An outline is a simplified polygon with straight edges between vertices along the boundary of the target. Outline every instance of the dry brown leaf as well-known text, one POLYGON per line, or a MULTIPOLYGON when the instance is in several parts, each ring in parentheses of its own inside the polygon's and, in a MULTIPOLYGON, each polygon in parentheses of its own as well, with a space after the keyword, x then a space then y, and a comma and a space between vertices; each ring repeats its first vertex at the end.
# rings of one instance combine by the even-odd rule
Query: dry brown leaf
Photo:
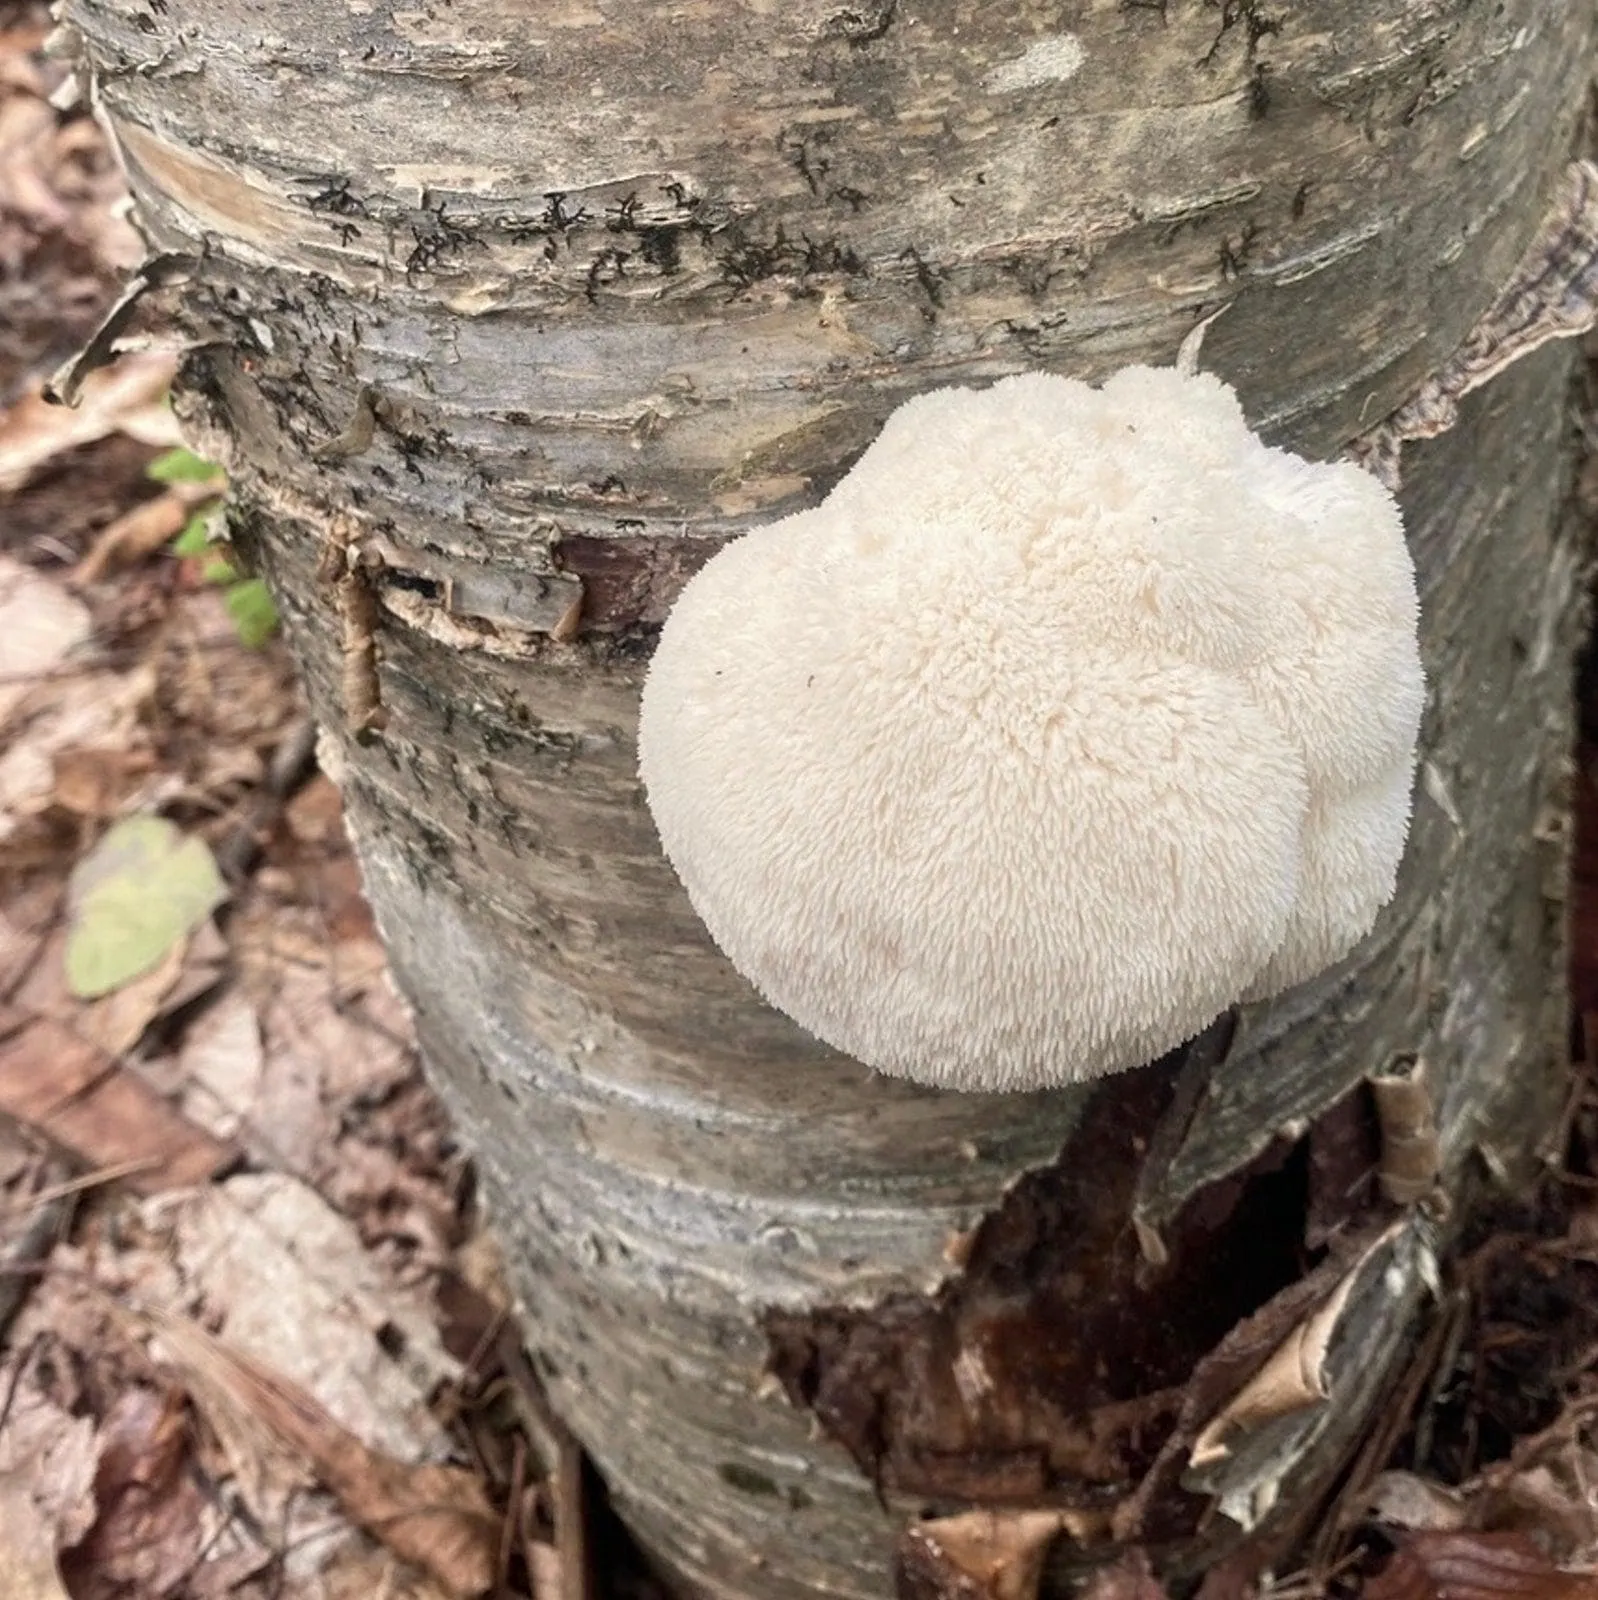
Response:
POLYGON ((188 944, 186 939, 173 946, 156 967, 127 983, 121 988, 84 1005, 73 1026, 75 1032, 114 1058, 131 1050, 163 1009, 184 968, 188 944))
POLYGON ((1077 1600, 1168 1600, 1167 1590, 1154 1575, 1147 1556, 1140 1548, 1125 1552, 1113 1565, 1099 1569, 1079 1592, 1077 1600))
POLYGON ((182 531, 195 509, 218 498, 226 484, 220 476, 207 482, 181 482, 170 485, 163 494, 133 507, 105 526, 97 536, 92 548, 71 573, 74 585, 85 586, 98 581, 113 569, 136 563, 161 549, 182 531))
POLYGON ((87 608, 60 585, 9 556, 0 553, 0 722, 4 722, 42 678, 85 644, 92 628, 87 608))
POLYGON ((1474 1525, 1496 1531, 1522 1531, 1535 1534, 1545 1549, 1576 1567, 1598 1561, 1598 1507, 1591 1487, 1598 1478, 1598 1455, 1575 1440, 1548 1462, 1518 1468, 1502 1475, 1488 1468, 1489 1483, 1480 1486, 1472 1505, 1474 1525))
POLYGON ((967 1512, 912 1524, 901 1537, 899 1548, 899 1592, 903 1600, 1036 1600, 1048 1548, 1066 1524, 1061 1512, 1043 1510, 983 1511, 967 1512))
MULTIPOLYGON (((451 1600, 446 1591, 389 1551, 364 1539, 350 1540, 338 1556, 320 1572, 317 1579, 317 1600, 451 1600)), ((235 1600, 231 1595, 218 1600, 235 1600)))
POLYGON ((39 956, 42 944, 53 920, 61 897, 58 885, 46 896, 30 904, 23 904, 21 896, 15 896, 5 910, 0 910, 0 995, 14 996, 16 986, 22 982, 39 956))
POLYGON ((56 779, 55 758, 59 752, 87 746, 133 749, 140 744, 139 714, 155 688, 154 675, 145 667, 124 674, 92 670, 31 687, 27 697, 12 708, 10 741, 0 753, 0 839, 9 835, 25 817, 41 812, 53 802, 56 779))
POLYGON ((213 584, 177 595, 168 613, 167 645, 159 666, 160 704, 171 719, 188 723, 214 747, 233 745, 270 750, 301 714, 291 669, 282 651, 247 649, 240 643, 237 624, 228 609, 223 589, 213 584))
POLYGON ((1513 1533, 1418 1532, 1409 1536, 1381 1571, 1366 1586, 1363 1600, 1593 1600, 1598 1594, 1598 1575, 1567 1572, 1553 1565, 1527 1536, 1513 1533))
MULTIPOLYGON (((95 1467, 94 1424, 88 1417, 72 1417, 34 1387, 29 1374, 23 1373, 16 1385, 4 1429, 0 1429, 0 1576, 15 1587, 0 1588, 8 1600, 66 1600, 56 1564, 56 1551, 80 1539, 94 1518, 93 1480, 95 1467)), ((3 1381, 8 1389, 14 1375, 7 1373, 3 1381)))
POLYGON ((181 1116, 133 1069, 122 1065, 54 1018, 30 1016, 9 1005, 0 1005, 0 1109, 93 1169, 141 1162, 141 1170, 127 1181, 136 1188, 148 1193, 202 1183, 235 1158, 235 1151, 181 1116))
POLYGON ((167 352, 125 354, 111 366, 89 377, 77 408, 49 404, 38 392, 28 395, 0 418, 0 493, 15 492, 52 458, 117 431, 139 430, 141 439, 160 438, 174 446, 182 443, 176 421, 162 402, 175 370, 175 358, 167 352))
POLYGON ((210 921, 194 933, 171 948, 156 967, 112 992, 91 1001, 83 1001, 69 991, 63 966, 67 929, 58 926, 41 942, 36 958, 12 999, 20 1011, 61 1022, 83 1041, 114 1057, 123 1055, 137 1043, 152 1023, 215 984, 226 958, 226 947, 210 921))
POLYGON ((185 1470, 190 1452, 184 1398, 180 1391, 132 1387, 118 1394, 98 1432, 95 1495, 99 1513, 88 1534, 65 1555, 61 1564, 75 1600, 117 1600, 128 1594, 166 1595, 172 1592, 195 1564, 206 1534, 205 1498, 193 1474, 185 1470))
POLYGON ((100 745, 61 748, 53 756, 53 783, 51 798, 54 804, 76 815, 101 820, 110 818, 128 809, 133 798, 154 767, 155 759, 150 749, 100 745))
POLYGON ((1365 1502, 1372 1520, 1392 1528, 1437 1531, 1456 1531, 1469 1525, 1470 1509, 1461 1493, 1415 1474, 1399 1469, 1380 1474, 1371 1485, 1365 1502))
POLYGON ((173 1254, 190 1294, 198 1293, 219 1316, 229 1345, 303 1385, 340 1423, 378 1450, 404 1458, 442 1455, 448 1442, 427 1404, 439 1385, 459 1377, 460 1367, 444 1350, 429 1299, 396 1284, 364 1246, 353 1225, 306 1184, 280 1173, 244 1173, 185 1197, 181 1206, 160 1208, 169 1218, 173 1254))
POLYGON ((177 984, 164 998, 162 1015, 170 1015, 211 990, 230 969, 230 949, 214 920, 207 920, 189 937, 183 966, 177 984))
POLYGON ((55 1536, 30 1494, 27 1468, 16 1468, 0 1474, 0 1572, 3 1576, 5 1600, 72 1600, 61 1581, 55 1558, 55 1536))
POLYGON ((249 1359, 186 1318, 153 1311, 147 1317, 208 1415, 215 1407, 247 1412, 255 1425, 269 1431, 281 1446, 302 1457, 354 1521, 394 1552, 429 1575, 455 1600, 471 1600, 493 1587, 501 1529, 478 1476, 465 1469, 433 1465, 411 1465, 372 1450, 343 1428, 303 1389, 261 1363, 249 1359))
MULTIPOLYGON (((265 1060, 255 1008, 236 991, 225 994, 193 1025, 184 1041, 179 1064, 182 1084, 182 1103, 185 1113, 219 1137, 230 1139, 242 1135, 248 1144, 250 1124, 261 1117, 265 1060)), ((261 1123, 270 1129, 275 1124, 268 1118, 261 1123)))
POLYGON ((284 814, 287 825, 294 838, 303 844, 343 846, 345 838, 341 795, 335 785, 323 774, 317 773, 287 804, 284 814))
POLYGON ((353 1100, 376 1097, 394 1090, 415 1075, 414 1038, 410 1009, 389 980, 386 953, 377 938, 351 937, 334 944, 328 968, 330 1006, 313 1000, 310 993, 287 982, 279 992, 279 1005, 268 1021, 268 1032, 295 1048, 320 1050, 325 1062, 324 1081, 330 1100, 342 1106, 353 1100))
POLYGON ((564 1563, 553 1546, 542 1542, 531 1542, 527 1552, 534 1600, 565 1600, 566 1592, 564 1563))

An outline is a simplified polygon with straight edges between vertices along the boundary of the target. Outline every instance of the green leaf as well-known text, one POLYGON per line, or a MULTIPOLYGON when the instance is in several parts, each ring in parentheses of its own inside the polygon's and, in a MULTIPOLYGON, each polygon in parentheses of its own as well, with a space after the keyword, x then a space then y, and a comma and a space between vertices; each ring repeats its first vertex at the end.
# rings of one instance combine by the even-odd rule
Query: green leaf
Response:
POLYGON ((237 570, 226 557, 219 553, 206 557, 199 572, 202 580, 208 583, 220 585, 233 584, 241 580, 237 570))
POLYGON ((278 614, 271 595, 264 582, 258 578, 242 580, 229 586, 224 595, 224 603, 235 624, 241 642, 248 648, 258 648, 265 644, 275 631, 278 623, 278 614))
POLYGON ((228 897, 210 849, 201 838, 185 836, 175 825, 156 815, 139 814, 116 823, 74 868, 68 883, 69 929, 65 952, 66 979, 73 995, 90 1000, 120 988, 154 968, 228 897))
POLYGON ((214 505, 195 511, 171 545, 172 553, 185 558, 195 558, 204 555, 210 545, 216 541, 213 532, 220 517, 220 506, 214 505))
POLYGON ((203 482, 222 477, 222 468, 184 448, 178 447, 165 452, 150 462, 145 469, 147 478, 163 483, 203 482))

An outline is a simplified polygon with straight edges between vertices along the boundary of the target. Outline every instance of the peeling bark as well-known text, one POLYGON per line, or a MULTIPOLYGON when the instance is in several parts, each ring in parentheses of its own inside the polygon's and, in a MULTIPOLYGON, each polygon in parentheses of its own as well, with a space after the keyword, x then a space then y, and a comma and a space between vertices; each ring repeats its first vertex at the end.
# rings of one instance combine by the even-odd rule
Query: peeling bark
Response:
POLYGON ((1196 321, 1224 307, 1203 349, 1269 437, 1329 457, 1394 412, 1452 358, 1531 242, 1574 148, 1596 22, 1586 0, 1248 0, 742 3, 466 0, 408 10, 310 0, 65 0, 66 35, 116 132, 160 270, 148 290, 190 342, 181 408, 235 480, 234 542, 271 578, 322 722, 333 737, 370 890, 435 1077, 478 1155, 543 1376, 639 1536, 688 1594, 882 1597, 905 1519, 980 1501, 1055 1508, 1077 1569, 1145 1540, 1169 1572, 1198 1571, 1238 1540, 1290 1536, 1404 1375, 1435 1255, 1450 1238, 1425 1209, 1385 1199, 1371 1079, 1422 1066, 1436 1117, 1437 1187, 1457 1218, 1532 1167, 1561 1099, 1563 829, 1578 550, 1561 515, 1566 356, 1546 347, 1463 401, 1455 427, 1404 452, 1404 506, 1421 580, 1432 701, 1415 828, 1397 905, 1339 971, 1241 1019, 1229 1052, 1201 1070, 1175 1059, 1095 1086, 1032 1096, 950 1096, 872 1077, 764 1008, 709 944, 657 849, 633 768, 637 693, 652 631, 685 578, 727 536, 824 494, 906 394, 1042 365, 1092 379, 1130 361, 1169 361, 1196 321), (1345 1292, 1322 1375, 1335 1400, 1259 1421, 1195 1476, 1189 1448, 1302 1320, 1345 1292))

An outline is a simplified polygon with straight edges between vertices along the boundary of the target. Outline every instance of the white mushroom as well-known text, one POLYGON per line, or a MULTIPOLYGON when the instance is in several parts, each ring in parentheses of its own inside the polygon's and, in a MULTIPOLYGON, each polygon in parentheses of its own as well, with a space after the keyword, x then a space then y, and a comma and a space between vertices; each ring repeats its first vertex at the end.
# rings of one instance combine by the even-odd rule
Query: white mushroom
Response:
POLYGON ((1357 466, 1312 463, 1266 446, 1248 428, 1233 392, 1214 377, 1132 367, 1098 388, 1047 374, 1008 378, 985 390, 942 389, 908 401, 824 503, 732 541, 686 586, 665 627, 643 692, 640 768, 665 850, 717 945, 767 999, 821 1039, 882 1071, 965 1091, 1071 1083, 1140 1064, 1193 1036, 1230 1004, 1299 982, 1350 951, 1391 896, 1405 839, 1422 695, 1414 577, 1393 498, 1357 466))

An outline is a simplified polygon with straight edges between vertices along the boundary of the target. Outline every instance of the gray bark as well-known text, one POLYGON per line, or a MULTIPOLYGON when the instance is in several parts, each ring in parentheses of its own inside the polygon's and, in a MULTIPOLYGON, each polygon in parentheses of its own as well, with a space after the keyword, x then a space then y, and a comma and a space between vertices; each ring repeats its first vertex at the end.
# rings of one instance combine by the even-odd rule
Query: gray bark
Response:
POLYGON ((1404 503, 1421 580, 1432 703, 1414 835, 1396 907, 1344 969, 1250 1015, 1206 1085, 1169 1063, 1080 1091, 958 1098, 872 1077, 764 1008, 709 944, 657 849, 633 769, 636 698, 652 631, 686 574, 728 535, 822 495, 906 394, 1040 366, 1094 379, 1129 361, 1168 362, 1197 317, 1225 306, 1204 351, 1270 438, 1327 457, 1391 412, 1454 351, 1522 255, 1574 146, 1595 28, 1587 0, 1125 0, 886 0, 651 6, 636 0, 464 0, 409 9, 321 0, 66 0, 65 13, 119 140, 153 249, 185 258, 163 311, 190 341, 182 407, 234 476, 236 540, 273 581, 317 711, 333 736, 367 881, 434 1077, 478 1157, 541 1370, 638 1536, 687 1592, 730 1597, 883 1596, 903 1520, 922 1507, 1045 1501, 1070 1508, 1087 1563, 1118 1539, 1154 1542, 1173 1571, 1197 1570, 1249 1527, 1261 1550, 1285 1546, 1405 1370, 1432 1252, 1452 1236, 1422 1207, 1384 1211, 1370 1181, 1365 1076, 1421 1060, 1438 1106, 1445 1195, 1457 1220, 1479 1203, 1485 1172, 1516 1182, 1558 1117, 1563 1016, 1560 872, 1576 558, 1561 504, 1565 357, 1545 350, 1472 399, 1454 432, 1406 453, 1404 503), (1232 1326, 1284 1327, 1381 1227, 1328 1359, 1335 1401, 1256 1431, 1207 1482, 1232 1515, 1197 1526, 1204 1496, 1178 1487, 1183 1442, 1260 1361, 1232 1326))

